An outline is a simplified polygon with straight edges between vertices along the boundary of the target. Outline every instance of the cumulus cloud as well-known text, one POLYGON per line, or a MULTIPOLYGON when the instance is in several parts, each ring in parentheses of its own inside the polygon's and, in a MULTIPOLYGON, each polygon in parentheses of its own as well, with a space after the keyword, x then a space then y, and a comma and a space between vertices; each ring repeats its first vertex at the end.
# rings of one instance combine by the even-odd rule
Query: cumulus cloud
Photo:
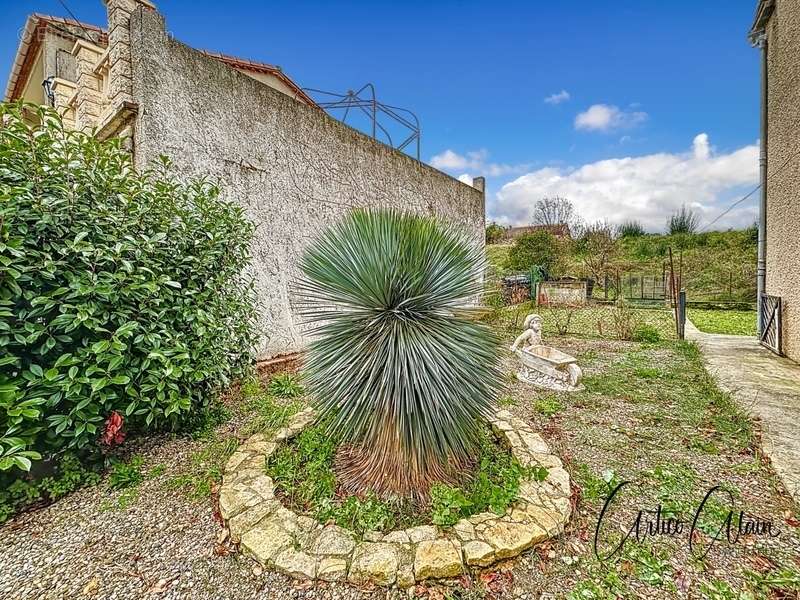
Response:
MULTIPOLYGON (((504 185, 490 201, 489 218, 505 224, 526 224, 531 222, 535 202, 542 197, 562 196, 572 201, 578 213, 587 221, 608 220, 615 225, 629 219, 640 220, 648 231, 660 231, 664 229, 667 217, 684 204, 700 214, 702 223, 706 223, 718 215, 735 199, 758 182, 758 145, 752 144, 728 153, 716 154, 706 133, 701 133, 694 138, 691 148, 683 153, 660 153, 635 157, 616 158, 594 162, 575 168, 548 167, 527 173, 504 185)), ((756 219, 756 208, 752 205, 739 206, 716 224, 715 228, 748 226, 756 219)))
POLYGON ((577 114, 574 121, 575 130, 596 131, 605 132, 622 129, 627 129, 635 127, 647 120, 648 116, 646 112, 633 110, 624 110, 614 105, 600 104, 591 105, 586 111, 577 114))
POLYGON ((432 157, 429 163, 435 168, 450 172, 460 172, 459 180, 470 178, 472 173, 478 176, 496 177, 523 173, 530 168, 530 164, 512 165, 489 162, 489 152, 485 149, 468 152, 463 155, 448 149, 443 152, 432 157))
POLYGON ((551 95, 544 98, 544 102, 548 104, 556 105, 564 102, 570 99, 570 95, 568 91, 562 89, 560 92, 551 95))

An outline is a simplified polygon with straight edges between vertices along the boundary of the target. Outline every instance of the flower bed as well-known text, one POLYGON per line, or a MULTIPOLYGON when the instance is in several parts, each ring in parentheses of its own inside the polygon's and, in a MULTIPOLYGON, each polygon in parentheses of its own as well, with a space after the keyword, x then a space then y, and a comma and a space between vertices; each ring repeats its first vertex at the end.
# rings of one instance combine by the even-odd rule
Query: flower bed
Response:
POLYGON ((302 431, 289 443, 278 448, 267 460, 267 473, 275 483, 277 496, 288 508, 315 518, 322 523, 334 522, 353 531, 359 538, 369 531, 387 532, 392 529, 410 527, 423 524, 453 525, 460 519, 488 510, 502 515, 517 497, 521 480, 525 478, 544 480, 548 469, 537 465, 524 467, 500 443, 488 426, 482 426, 472 471, 457 474, 460 485, 435 484, 431 489, 429 502, 414 502, 404 499, 384 501, 371 494, 362 497, 348 494, 338 487, 334 468, 337 446, 324 423, 317 423, 302 431))
POLYGON ((468 568, 485 567, 499 560, 515 556, 536 544, 561 533, 571 511, 569 477, 558 458, 550 453, 546 443, 523 421, 504 411, 497 412, 490 423, 495 435, 525 471, 518 484, 517 498, 502 515, 486 510, 458 520, 449 528, 433 524, 413 526, 384 533, 376 530, 365 531, 362 535, 334 523, 324 524, 316 519, 287 508, 276 494, 276 486, 265 470, 266 461, 287 441, 309 427, 315 420, 314 411, 307 409, 294 416, 288 425, 271 436, 257 434, 246 441, 231 458, 226 466, 219 499, 220 511, 234 541, 240 544, 241 550, 263 565, 297 578, 346 581, 356 584, 371 583, 383 586, 409 587, 421 580, 459 576, 468 568))

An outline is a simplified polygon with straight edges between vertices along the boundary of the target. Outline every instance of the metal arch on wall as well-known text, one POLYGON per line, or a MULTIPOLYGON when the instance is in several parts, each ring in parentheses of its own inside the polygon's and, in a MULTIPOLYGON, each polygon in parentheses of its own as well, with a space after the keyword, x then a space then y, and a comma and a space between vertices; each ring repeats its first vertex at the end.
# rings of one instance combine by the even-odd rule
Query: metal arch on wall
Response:
POLYGON ((345 94, 341 94, 312 88, 303 88, 304 92, 320 95, 332 99, 327 101, 320 101, 315 99, 318 105, 336 117, 332 111, 339 110, 344 110, 341 121, 346 123, 352 109, 361 111, 369 118, 371 126, 371 138, 378 140, 380 133, 392 148, 403 151, 413 144, 416 150, 415 156, 419 161, 420 155, 420 127, 418 118, 412 111, 380 102, 376 98, 375 88, 371 83, 367 83, 356 91, 348 90, 345 94), (380 116, 387 117, 410 132, 401 142, 395 144, 389 131, 380 122, 380 116))

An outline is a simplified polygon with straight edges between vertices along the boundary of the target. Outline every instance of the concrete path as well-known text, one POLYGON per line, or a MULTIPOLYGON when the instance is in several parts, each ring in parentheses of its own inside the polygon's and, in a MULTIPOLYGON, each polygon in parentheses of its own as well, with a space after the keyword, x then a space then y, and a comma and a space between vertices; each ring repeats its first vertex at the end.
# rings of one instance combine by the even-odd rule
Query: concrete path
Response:
POLYGON ((800 365, 788 359, 779 357, 762 347, 754 337, 703 333, 687 320, 686 327, 686 338, 697 342, 703 352, 708 370, 715 378, 722 389, 732 394, 742 407, 761 419, 763 449, 771 460, 775 470, 796 502, 800 503, 800 365))

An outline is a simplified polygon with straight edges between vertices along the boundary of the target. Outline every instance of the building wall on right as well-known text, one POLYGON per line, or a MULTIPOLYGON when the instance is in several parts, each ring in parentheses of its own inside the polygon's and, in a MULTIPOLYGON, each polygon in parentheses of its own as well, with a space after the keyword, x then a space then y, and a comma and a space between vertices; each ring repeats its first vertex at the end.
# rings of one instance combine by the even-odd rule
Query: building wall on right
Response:
POLYGON ((783 352, 795 361, 800 361, 800 154, 800 47, 800 0, 776 0, 773 12, 766 27, 768 46, 767 156, 768 160, 766 234, 766 294, 782 297, 783 309, 783 352))

